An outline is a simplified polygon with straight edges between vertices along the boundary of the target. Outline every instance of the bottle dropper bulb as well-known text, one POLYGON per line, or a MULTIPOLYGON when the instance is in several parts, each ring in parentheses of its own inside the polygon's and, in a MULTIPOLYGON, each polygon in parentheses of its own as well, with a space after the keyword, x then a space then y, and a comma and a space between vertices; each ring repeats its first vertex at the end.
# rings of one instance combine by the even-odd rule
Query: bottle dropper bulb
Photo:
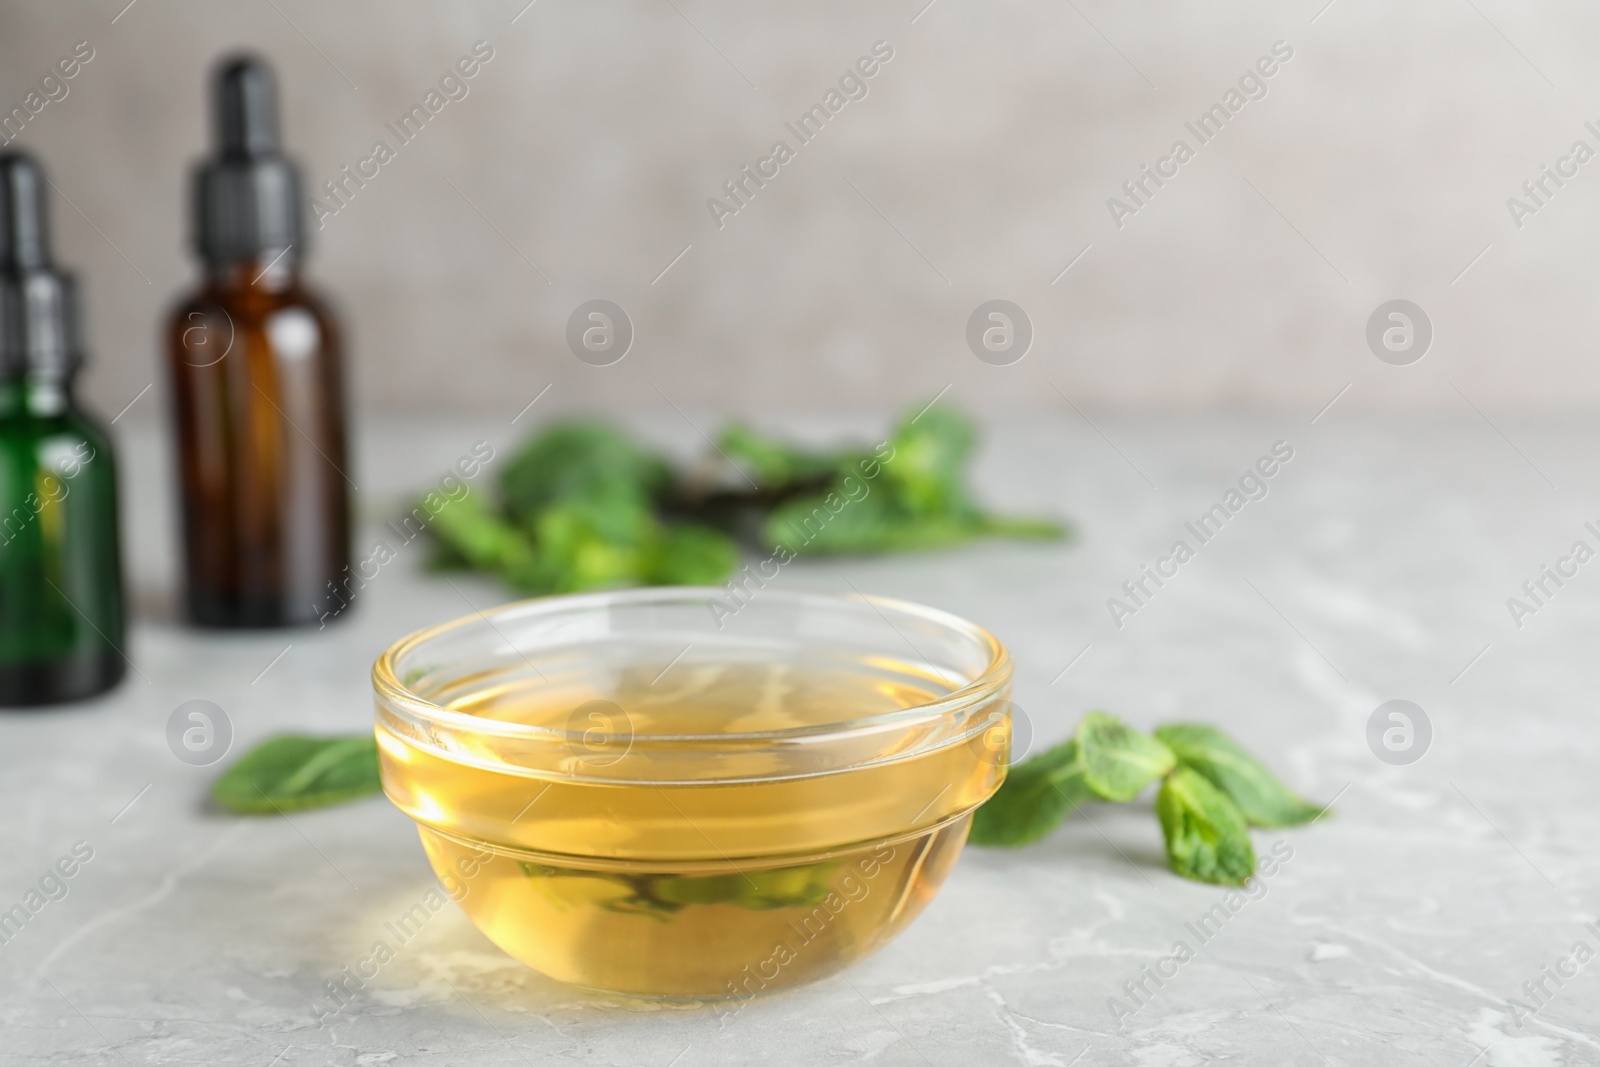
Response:
POLYGON ((39 269, 50 265, 43 190, 45 183, 41 170, 31 158, 20 153, 8 153, 0 157, 0 269, 10 271, 39 269))
POLYGON ((240 56, 226 62, 219 71, 216 97, 218 146, 222 157, 249 158, 276 154, 279 146, 277 124, 275 89, 271 72, 264 62, 249 56, 240 56))

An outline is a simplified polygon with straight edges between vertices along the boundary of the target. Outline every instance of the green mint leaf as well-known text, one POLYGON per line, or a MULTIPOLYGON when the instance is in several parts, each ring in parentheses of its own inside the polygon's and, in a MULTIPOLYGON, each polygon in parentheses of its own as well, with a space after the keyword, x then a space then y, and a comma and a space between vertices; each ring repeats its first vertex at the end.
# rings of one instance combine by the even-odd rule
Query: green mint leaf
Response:
POLYGON ((764 490, 777 491, 796 483, 827 481, 852 459, 838 454, 808 451, 792 446, 739 424, 727 426, 719 435, 717 447, 724 456, 747 471, 764 490))
POLYGON ((539 565, 530 573, 553 592, 564 593, 643 584, 648 551, 660 534, 660 524, 648 505, 623 486, 598 486, 588 494, 546 507, 526 524, 533 529, 539 565))
POLYGON ((212 797, 221 807, 240 814, 271 814, 339 804, 381 791, 375 735, 368 732, 360 735, 333 737, 282 735, 263 741, 240 758, 213 784, 212 797))
POLYGON ((1322 810, 1296 795, 1257 760, 1216 727, 1197 723, 1178 723, 1160 726, 1154 734, 1173 751, 1181 764, 1198 772, 1231 798, 1251 826, 1276 827, 1298 825, 1316 818, 1322 810))
POLYGON ((529 879, 577 879, 612 883, 619 891, 599 905, 608 910, 665 921, 688 906, 730 904, 750 910, 770 910, 794 907, 810 907, 822 902, 829 893, 837 863, 828 862, 784 868, 710 875, 653 874, 627 875, 548 866, 521 860, 519 866, 529 879))
POLYGON ((1164 834, 1170 867, 1177 875, 1201 882, 1235 886, 1242 885, 1254 872, 1255 858, 1244 817, 1232 800, 1196 770, 1182 766, 1165 779, 1157 797, 1156 806, 1164 834))
POLYGON ((884 465, 885 478, 895 490, 894 497, 916 514, 935 514, 974 510, 963 488, 965 463, 974 445, 976 434, 970 422, 952 409, 937 403, 903 422, 896 430, 891 440, 894 450, 892 460, 884 465))
POLYGON ((663 875, 652 878, 648 886, 648 895, 665 903, 677 905, 730 903, 752 910, 770 910, 787 907, 803 907, 817 904, 828 894, 831 874, 837 863, 822 863, 796 867, 707 876, 663 875))
POLYGON ((782 545, 799 554, 859 554, 902 551, 919 551, 943 548, 967 542, 988 532, 981 521, 970 515, 914 514, 889 496, 884 486, 858 481, 855 500, 840 490, 798 497, 774 509, 764 527, 763 538, 770 547, 782 545))
POLYGON ((556 426, 531 439, 510 461, 500 478, 507 511, 517 519, 528 519, 550 505, 599 494, 628 495, 645 502, 665 494, 672 481, 671 471, 663 459, 635 444, 624 432, 602 422, 577 422, 556 426))
POLYGON ((989 800, 975 811, 968 839, 973 844, 998 847, 1017 847, 1037 841, 1055 829, 1078 803, 1094 797, 1085 782, 1076 739, 1068 740, 1011 768, 1000 788, 989 800))
POLYGON ((491 510, 482 493, 472 492, 460 500, 448 501, 438 512, 428 513, 420 503, 418 509, 429 515, 428 529, 440 544, 447 558, 459 559, 473 568, 507 574, 518 572, 529 565, 533 556, 533 545, 520 530, 491 510))
POLYGON ((1099 798, 1114 802, 1130 802, 1153 781, 1171 771, 1177 763, 1173 752, 1163 743, 1127 725, 1109 714, 1092 710, 1080 721, 1076 736, 1086 784, 1099 798))
POLYGON ((653 585, 719 585, 729 577, 738 562, 738 552, 733 542, 725 535, 716 530, 695 524, 679 523, 667 528, 646 559, 646 576, 653 585))

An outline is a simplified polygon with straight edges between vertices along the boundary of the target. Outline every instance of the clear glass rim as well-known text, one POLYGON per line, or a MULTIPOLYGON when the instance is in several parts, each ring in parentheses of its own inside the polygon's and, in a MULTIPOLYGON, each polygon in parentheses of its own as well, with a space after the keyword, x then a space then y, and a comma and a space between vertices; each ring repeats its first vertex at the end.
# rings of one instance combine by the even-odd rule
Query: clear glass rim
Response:
MULTIPOLYGON (((597 736, 593 730, 572 730, 492 719, 446 708, 414 693, 402 683, 395 667, 402 658, 434 639, 466 626, 485 623, 498 634, 497 618, 524 613, 550 614, 599 610, 615 605, 720 599, 726 590, 708 586, 669 586, 555 595, 510 602, 413 632, 394 643, 376 659, 372 673, 373 690, 391 712, 399 711, 423 723, 485 736, 526 741, 568 743, 597 736)), ((992 697, 1009 685, 1013 662, 1004 645, 987 630, 952 613, 903 600, 858 594, 773 591, 763 593, 765 600, 823 609, 844 604, 868 604, 888 621, 887 611, 915 617, 971 640, 987 655, 987 663, 977 676, 939 699, 877 714, 829 723, 776 730, 710 734, 650 735, 650 743, 717 743, 757 741, 783 742, 812 741, 929 722, 956 713, 992 697)), ((629 734, 605 735, 620 740, 634 740, 629 734)))

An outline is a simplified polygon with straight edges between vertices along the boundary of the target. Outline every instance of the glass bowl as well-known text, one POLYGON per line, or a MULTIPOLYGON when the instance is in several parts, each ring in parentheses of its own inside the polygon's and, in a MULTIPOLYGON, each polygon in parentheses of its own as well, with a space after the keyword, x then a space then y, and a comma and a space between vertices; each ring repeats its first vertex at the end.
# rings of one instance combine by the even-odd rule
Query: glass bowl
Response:
POLYGON ((633 995, 694 998, 747 997, 828 974, 874 951, 903 930, 936 894, 965 842, 972 812, 1004 778, 1010 734, 1010 656, 987 631, 946 613, 893 600, 785 592, 746 588, 658 588, 545 598, 511 604, 406 636, 375 662, 376 728, 385 793, 418 824, 424 849, 445 888, 483 933, 508 953, 551 978, 633 995))

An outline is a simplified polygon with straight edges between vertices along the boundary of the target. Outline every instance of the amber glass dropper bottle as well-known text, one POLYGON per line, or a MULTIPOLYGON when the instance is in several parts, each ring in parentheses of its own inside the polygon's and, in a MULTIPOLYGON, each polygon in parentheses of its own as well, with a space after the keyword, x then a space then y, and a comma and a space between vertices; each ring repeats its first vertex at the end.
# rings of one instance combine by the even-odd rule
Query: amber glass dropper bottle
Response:
POLYGON ((270 69, 259 58, 233 57, 218 67, 214 89, 216 154, 198 168, 193 189, 195 245, 207 273, 197 292, 181 301, 171 316, 167 339, 181 483, 187 611, 194 624, 215 627, 271 627, 319 622, 349 563, 349 489, 338 331, 330 312, 300 281, 305 245, 298 171, 279 149, 275 89, 270 69))
POLYGON ((124 607, 120 572, 116 465, 107 433, 77 403, 73 383, 83 360, 73 279, 52 263, 46 223, 46 182, 39 166, 23 153, 0 154, 0 707, 39 706, 87 698, 114 687, 123 675, 124 607))

